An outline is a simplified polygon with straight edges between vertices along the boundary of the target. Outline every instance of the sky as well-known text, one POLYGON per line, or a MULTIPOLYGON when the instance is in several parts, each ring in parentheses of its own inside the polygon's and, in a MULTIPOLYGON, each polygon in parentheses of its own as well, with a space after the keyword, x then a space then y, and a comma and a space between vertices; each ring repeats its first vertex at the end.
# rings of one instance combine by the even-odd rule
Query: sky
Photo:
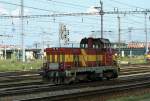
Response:
MULTIPOLYGON (((100 16, 94 15, 91 16, 74 16, 52 17, 44 17, 28 18, 24 18, 24 33, 25 43, 26 47, 33 47, 34 43, 39 43, 39 46, 43 41, 45 42, 49 42, 51 47, 58 46, 59 44, 59 24, 61 23, 65 24, 67 28, 69 31, 69 37, 70 43, 79 43, 81 38, 88 37, 100 37, 100 16)), ((99 7, 100 5, 99 0, 24 0, 24 15, 41 15, 69 13, 80 13, 93 12, 97 11, 92 7, 99 7)), ((121 19, 121 41, 125 42, 134 41, 145 41, 144 22, 144 15, 142 14, 122 14, 124 15, 119 15, 121 19), (131 32, 128 30, 131 29, 131 32)), ((0 17, 0 27, 1 35, 9 35, 9 37, 0 37, 0 44, 7 43, 5 44, 16 45, 21 45, 21 28, 20 24, 21 20, 18 18, 4 18, 0 17)), ((149 0, 102 0, 104 5, 104 12, 114 11, 114 8, 119 10, 120 11, 128 11, 139 10, 141 11, 150 8, 149 6, 150 2, 149 0)), ((118 14, 105 14, 104 17, 104 38, 107 38, 114 42, 118 41, 118 22, 117 18, 118 14)), ((0 14, 1 16, 5 15, 14 16, 12 15, 18 16, 20 13, 20 4, 21 0, 0 0, 0 14)), ((148 39, 150 39, 150 26, 149 13, 147 16, 148 39)), ((63 44, 63 41, 60 42, 63 44)))

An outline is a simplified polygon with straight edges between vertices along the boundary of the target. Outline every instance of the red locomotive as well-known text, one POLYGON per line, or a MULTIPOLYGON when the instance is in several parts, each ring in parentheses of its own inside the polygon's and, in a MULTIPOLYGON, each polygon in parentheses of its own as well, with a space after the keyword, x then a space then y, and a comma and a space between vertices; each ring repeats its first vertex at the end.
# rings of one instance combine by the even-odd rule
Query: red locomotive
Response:
POLYGON ((57 84, 74 82, 78 81, 87 80, 94 80, 98 78, 103 78, 103 77, 108 79, 117 78, 118 76, 118 67, 116 63, 113 58, 115 51, 111 48, 111 44, 109 40, 108 39, 100 38, 83 38, 80 43, 80 48, 62 48, 64 47, 56 48, 47 48, 45 49, 46 55, 46 63, 44 63, 42 76, 52 82, 57 84))

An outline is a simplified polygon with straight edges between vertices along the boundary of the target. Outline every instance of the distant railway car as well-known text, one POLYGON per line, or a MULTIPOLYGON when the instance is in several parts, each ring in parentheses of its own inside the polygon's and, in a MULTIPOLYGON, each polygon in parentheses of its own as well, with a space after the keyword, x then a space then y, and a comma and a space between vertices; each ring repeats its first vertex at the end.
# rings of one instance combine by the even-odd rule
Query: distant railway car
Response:
POLYGON ((146 60, 149 64, 150 62, 150 50, 146 55, 146 60))
POLYGON ((114 54, 115 56, 115 51, 111 48, 111 44, 109 40, 108 39, 100 38, 85 38, 81 40, 80 44, 80 48, 67 48, 63 47, 55 48, 47 48, 45 49, 46 55, 46 63, 44 63, 42 76, 43 76, 44 79, 47 79, 52 82, 57 84, 66 83, 76 82, 84 80, 94 80, 98 78, 103 78, 103 77, 108 79, 117 78, 118 76, 118 67, 116 63, 117 63, 113 58, 114 54))

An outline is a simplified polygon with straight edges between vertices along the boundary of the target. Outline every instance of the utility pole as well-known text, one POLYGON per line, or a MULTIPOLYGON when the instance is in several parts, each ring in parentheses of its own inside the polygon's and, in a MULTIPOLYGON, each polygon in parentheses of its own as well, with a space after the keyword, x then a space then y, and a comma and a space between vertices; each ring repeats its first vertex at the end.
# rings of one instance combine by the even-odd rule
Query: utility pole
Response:
POLYGON ((46 33, 42 28, 42 33, 40 37, 41 37, 41 56, 43 63, 44 61, 44 37, 46 33))
MULTIPOLYGON (((129 43, 130 43, 132 39, 132 34, 131 36, 132 28, 133 27, 130 27, 128 28, 129 32, 129 43)), ((131 65, 132 57, 132 46, 130 49, 130 55, 129 62, 131 65)), ((131 44, 132 44, 133 43, 131 43, 131 44)))
POLYGON ((103 2, 100 0, 100 10, 101 22, 101 38, 103 38, 103 14, 104 16, 103 7, 103 2))
POLYGON ((22 62, 25 62, 25 51, 24 38, 24 0, 21 0, 21 39, 22 53, 22 62))
POLYGON ((61 38, 63 31, 62 32, 63 24, 61 23, 59 23, 59 37, 58 35, 59 39, 59 47, 61 47, 61 38))
POLYGON ((120 23, 120 16, 118 15, 117 19, 118 17, 118 45, 119 53, 118 54, 120 58, 120 53, 121 55, 120 50, 121 37, 121 30, 120 26, 121 28, 120 23))
POLYGON ((145 13, 145 49, 146 51, 145 53, 146 55, 149 50, 148 47, 148 42, 147 29, 147 13, 145 13))
POLYGON ((44 37, 44 33, 45 35, 44 31, 42 37, 41 35, 42 40, 41 45, 42 43, 42 59, 44 63, 44 44, 45 46, 44 37))
POLYGON ((6 43, 4 41, 4 49, 5 53, 4 58, 6 61, 7 55, 6 43))
MULTIPOLYGON (((6 61, 7 55, 6 42, 4 40, 3 38, 2 43, 4 46, 4 58, 6 61)), ((1 36, 2 36, 4 35, 0 35, 1 36)), ((5 37, 6 36, 4 36, 4 37, 5 37)))

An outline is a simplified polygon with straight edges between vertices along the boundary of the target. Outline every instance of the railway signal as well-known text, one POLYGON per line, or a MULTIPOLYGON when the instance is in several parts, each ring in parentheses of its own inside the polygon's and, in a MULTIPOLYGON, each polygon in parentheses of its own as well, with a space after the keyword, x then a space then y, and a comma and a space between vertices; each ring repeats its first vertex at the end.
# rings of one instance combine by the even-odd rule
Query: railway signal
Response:
POLYGON ((64 41, 64 45, 67 45, 69 41, 69 29, 67 29, 66 25, 65 25, 61 23, 59 27, 59 44, 61 48, 61 40, 64 41))

